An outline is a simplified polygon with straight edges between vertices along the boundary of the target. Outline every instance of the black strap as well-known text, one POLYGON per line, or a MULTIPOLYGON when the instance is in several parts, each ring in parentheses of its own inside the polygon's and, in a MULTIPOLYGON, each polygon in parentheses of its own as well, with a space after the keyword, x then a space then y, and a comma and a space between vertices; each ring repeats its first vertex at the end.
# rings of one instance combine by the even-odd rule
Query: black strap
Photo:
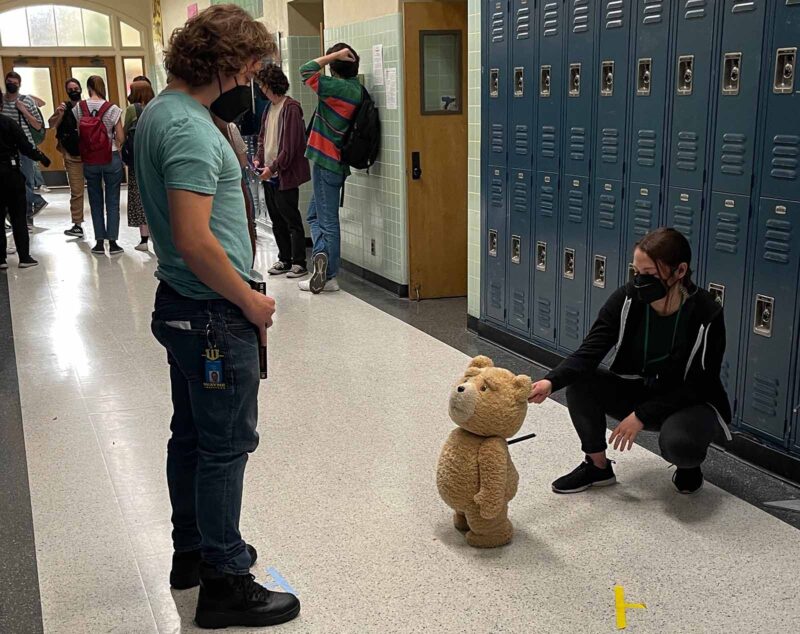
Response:
POLYGON ((346 178, 347 180, 347 175, 345 175, 342 184, 340 200, 340 208, 344 207, 345 188, 346 178))

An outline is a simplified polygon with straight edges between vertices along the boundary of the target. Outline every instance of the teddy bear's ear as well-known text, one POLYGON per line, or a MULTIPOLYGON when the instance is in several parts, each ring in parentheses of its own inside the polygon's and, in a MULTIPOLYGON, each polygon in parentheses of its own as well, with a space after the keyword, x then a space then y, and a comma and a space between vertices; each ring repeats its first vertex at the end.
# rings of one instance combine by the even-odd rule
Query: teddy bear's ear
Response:
POLYGON ((521 399, 527 400, 527 399, 530 394, 532 383, 531 377, 524 375, 518 375, 513 378, 513 383, 517 391, 517 396, 521 399))
POLYGON ((470 364, 469 368, 483 368, 494 367, 493 361, 489 358, 485 356, 478 356, 473 358, 470 364))

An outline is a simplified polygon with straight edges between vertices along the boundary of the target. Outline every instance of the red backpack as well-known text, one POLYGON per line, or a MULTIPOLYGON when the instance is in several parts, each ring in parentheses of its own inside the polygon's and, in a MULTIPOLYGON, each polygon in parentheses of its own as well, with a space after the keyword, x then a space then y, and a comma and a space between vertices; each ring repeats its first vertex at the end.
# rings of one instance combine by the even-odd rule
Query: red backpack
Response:
POLYGON ((103 120, 103 116, 110 109, 111 105, 107 100, 94 115, 90 112, 86 100, 81 100, 80 105, 82 115, 78 125, 80 155, 84 163, 92 165, 104 165, 112 162, 112 146, 106 126, 103 120))

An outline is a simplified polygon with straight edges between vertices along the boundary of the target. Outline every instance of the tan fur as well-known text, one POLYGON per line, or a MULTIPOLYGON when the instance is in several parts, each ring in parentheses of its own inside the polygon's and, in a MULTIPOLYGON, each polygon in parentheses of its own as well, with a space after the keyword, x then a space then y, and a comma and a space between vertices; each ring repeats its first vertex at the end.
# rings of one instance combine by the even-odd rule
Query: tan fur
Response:
POLYGON ((510 542, 513 536, 513 527, 507 515, 509 501, 516 495, 519 477, 509 454, 506 439, 515 435, 523 424, 527 410, 527 400, 531 387, 531 378, 523 375, 516 376, 508 370, 494 367, 490 358, 481 356, 474 358, 452 391, 450 399, 450 417, 459 427, 451 432, 440 454, 437 471, 437 485, 441 498, 455 511, 454 522, 456 530, 467 531, 466 540, 471 546, 486 548, 501 546, 510 542))

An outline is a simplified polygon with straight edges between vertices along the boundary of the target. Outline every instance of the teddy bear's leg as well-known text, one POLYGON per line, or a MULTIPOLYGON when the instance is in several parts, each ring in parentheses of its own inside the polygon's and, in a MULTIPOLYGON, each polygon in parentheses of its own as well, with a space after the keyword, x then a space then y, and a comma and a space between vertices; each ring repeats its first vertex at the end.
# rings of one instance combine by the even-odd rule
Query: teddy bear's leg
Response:
POLYGON ((454 516, 454 525, 457 530, 462 531, 468 531, 470 527, 464 514, 458 511, 455 511, 454 516))
POLYGON ((507 545, 513 538, 513 526, 507 516, 507 503, 496 517, 489 519, 482 518, 477 507, 467 511, 466 516, 470 529, 466 536, 467 543, 471 546, 479 548, 492 548, 507 545))

